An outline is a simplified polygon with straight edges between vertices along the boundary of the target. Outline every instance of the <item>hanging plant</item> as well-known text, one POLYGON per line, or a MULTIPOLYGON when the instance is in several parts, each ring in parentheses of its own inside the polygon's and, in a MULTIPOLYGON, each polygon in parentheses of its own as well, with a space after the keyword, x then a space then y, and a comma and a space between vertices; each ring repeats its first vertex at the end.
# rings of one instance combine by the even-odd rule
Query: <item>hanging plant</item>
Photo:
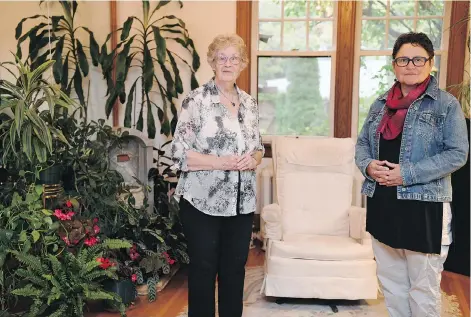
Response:
POLYGON ((25 58, 25 62, 34 70, 48 60, 49 53, 52 53, 52 59, 56 61, 53 66, 53 76, 56 83, 61 85, 61 89, 70 97, 72 91, 74 91, 81 105, 85 108, 89 100, 85 100, 85 95, 83 87, 84 78, 88 77, 90 68, 87 55, 87 51, 89 52, 93 65, 98 67, 99 61, 99 46, 95 39, 93 32, 86 27, 82 26, 76 26, 75 19, 78 6, 77 1, 59 1, 64 15, 50 17, 43 15, 36 15, 22 19, 17 26, 15 30, 15 37, 17 40, 17 54, 18 58, 22 59, 24 54, 21 49, 21 44, 29 38, 29 44, 25 58), (23 24, 28 20, 37 20, 39 23, 23 34, 23 24), (85 38, 79 35, 80 31, 89 37, 89 46, 85 46, 79 38, 85 38))
MULTIPOLYGON (((135 128, 143 132, 144 118, 144 107, 147 107, 147 131, 149 138, 154 138, 156 134, 155 122, 152 110, 156 106, 161 128, 160 133, 168 136, 174 132, 177 121, 177 111, 174 101, 183 91, 183 85, 180 73, 180 67, 188 67, 191 73, 191 89, 197 88, 198 84, 195 75, 200 66, 200 59, 183 21, 174 15, 158 16, 159 9, 171 2, 169 1, 159 1, 151 12, 149 1, 142 1, 143 15, 142 19, 134 16, 129 17, 124 23, 122 28, 117 30, 121 33, 120 40, 115 49, 107 54, 107 43, 111 37, 109 33, 107 40, 102 46, 100 60, 104 77, 107 81, 108 87, 106 106, 106 114, 108 118, 118 98, 121 103, 126 104, 124 122, 124 127, 131 127, 131 115, 136 108, 137 84, 140 80, 141 85, 139 114, 135 128), (140 70, 138 78, 134 80, 128 94, 125 83, 132 67, 136 67, 140 70), (179 54, 169 49, 169 42, 175 42, 184 49, 186 57, 179 54), (155 101, 151 97, 152 92, 160 95, 160 101, 155 101), (113 68, 116 70, 116 84, 112 79, 113 68), (169 120, 169 107, 172 116, 169 120), (112 65, 116 57, 116 66, 112 65)), ((183 4, 179 1, 181 9, 183 4)))

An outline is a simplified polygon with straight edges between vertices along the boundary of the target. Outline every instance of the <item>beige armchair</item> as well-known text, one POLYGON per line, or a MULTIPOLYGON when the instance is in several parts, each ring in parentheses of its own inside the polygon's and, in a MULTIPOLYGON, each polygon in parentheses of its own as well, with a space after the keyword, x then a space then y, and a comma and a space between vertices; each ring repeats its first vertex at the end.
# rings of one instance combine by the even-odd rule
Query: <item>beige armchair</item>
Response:
POLYGON ((371 244, 371 237, 365 230, 366 210, 357 206, 352 206, 352 189, 356 167, 354 163, 354 143, 352 139, 278 137, 272 142, 273 154, 274 177, 276 192, 276 203, 264 207, 261 214, 264 224, 264 235, 268 240, 266 252, 265 275, 262 291, 266 296, 304 298, 337 299, 377 299, 378 285, 376 275, 376 265, 371 244))

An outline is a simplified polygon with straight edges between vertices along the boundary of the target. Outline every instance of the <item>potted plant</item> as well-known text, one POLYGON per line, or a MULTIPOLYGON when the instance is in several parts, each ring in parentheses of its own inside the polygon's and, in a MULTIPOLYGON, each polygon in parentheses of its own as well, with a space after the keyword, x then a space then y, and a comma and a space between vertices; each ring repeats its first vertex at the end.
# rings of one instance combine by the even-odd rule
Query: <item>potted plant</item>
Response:
POLYGON ((104 290, 102 283, 107 278, 116 279, 116 269, 103 254, 107 249, 128 248, 130 244, 119 240, 106 240, 91 247, 82 247, 76 254, 66 251, 58 256, 50 254, 46 257, 37 257, 12 250, 13 255, 26 267, 17 270, 16 274, 27 282, 25 286, 15 289, 12 293, 18 296, 28 297, 34 299, 29 311, 30 316, 65 316, 84 317, 84 307, 87 301, 98 300, 109 300, 120 310, 121 316, 125 316, 125 308, 119 296, 114 293, 104 290))
POLYGON ((27 161, 33 166, 42 165, 44 170, 53 168, 49 175, 45 170, 41 174, 44 178, 44 182, 53 182, 49 176, 60 174, 55 166, 57 162, 48 161, 53 151, 53 139, 67 146, 68 142, 61 131, 48 123, 47 118, 54 118, 54 114, 70 107, 75 103, 56 86, 49 83, 42 78, 43 74, 51 68, 55 61, 47 61, 34 70, 16 58, 16 65, 10 62, 2 63, 1 67, 5 68, 15 77, 15 81, 0 80, 0 111, 9 118, 2 120, 0 131, 3 142, 3 154, 2 161, 15 165, 8 167, 14 169, 19 167, 27 161), (15 66, 17 74, 7 66, 15 66))
POLYGON ((37 68, 47 60, 51 49, 54 61, 53 72, 53 76, 56 84, 60 85, 61 90, 69 97, 74 91, 86 116, 86 107, 89 101, 85 99, 88 91, 84 90, 83 79, 88 78, 90 66, 87 56, 89 52, 93 66, 98 66, 99 54, 99 46, 92 31, 86 27, 77 25, 76 19, 76 15, 79 3, 75 1, 59 1, 63 14, 49 17, 43 15, 39 15, 23 18, 18 24, 15 30, 15 37, 18 41, 17 46, 17 56, 21 59, 25 55, 25 63, 29 64, 32 70, 37 68), (30 29, 23 33, 23 26, 24 22, 30 20, 34 20, 38 22, 30 29), (28 53, 24 55, 21 49, 22 44, 29 39, 28 53), (87 45, 83 40, 86 35, 89 39, 87 45))

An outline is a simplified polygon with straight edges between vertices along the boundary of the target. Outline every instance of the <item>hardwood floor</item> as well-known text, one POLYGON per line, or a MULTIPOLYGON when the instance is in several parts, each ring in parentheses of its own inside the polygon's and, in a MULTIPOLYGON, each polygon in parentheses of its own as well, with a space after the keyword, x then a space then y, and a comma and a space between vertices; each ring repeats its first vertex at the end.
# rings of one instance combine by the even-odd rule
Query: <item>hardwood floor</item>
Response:
MULTIPOLYGON (((163 291, 159 293, 157 301, 153 303, 148 303, 146 299, 139 298, 135 305, 129 309, 127 313, 128 317, 176 317, 180 313, 187 303, 187 286, 186 279, 187 273, 184 268, 176 274, 163 291)), ((450 272, 444 272, 441 285, 444 292, 450 295, 456 295, 462 311, 463 317, 470 317, 470 278, 466 276, 461 275, 450 272)), ((258 249, 252 249, 249 254, 249 258, 247 264, 248 267, 255 266, 259 266, 263 265, 264 259, 264 252, 258 249)), ((114 317, 120 315, 115 313, 102 312, 100 313, 91 313, 86 316, 93 317, 114 317)))

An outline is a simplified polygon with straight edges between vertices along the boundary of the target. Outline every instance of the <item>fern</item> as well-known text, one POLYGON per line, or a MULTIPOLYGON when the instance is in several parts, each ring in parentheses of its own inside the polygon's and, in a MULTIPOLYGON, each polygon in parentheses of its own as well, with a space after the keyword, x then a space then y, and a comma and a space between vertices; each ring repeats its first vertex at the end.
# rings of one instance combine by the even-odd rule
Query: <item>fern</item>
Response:
POLYGON ((42 265, 40 258, 27 254, 22 253, 15 251, 11 251, 11 253, 15 255, 18 260, 25 265, 41 275, 46 273, 44 268, 42 265))
POLYGON ((95 259, 87 263, 81 262, 84 264, 82 268, 82 271, 84 274, 89 273, 95 269, 95 268, 99 267, 101 263, 99 262, 95 259))
POLYGON ((12 293, 13 294, 18 296, 29 297, 36 297, 40 296, 42 292, 41 290, 34 287, 33 286, 32 284, 29 284, 25 286, 25 287, 13 290, 12 293))
POLYGON ((61 317, 65 316, 65 314, 67 310, 67 304, 62 304, 54 313, 49 316, 50 317, 61 317))
POLYGON ((47 282, 42 278, 32 274, 32 273, 26 270, 22 269, 17 269, 15 272, 15 274, 29 281, 38 286, 42 286, 42 285, 47 282))
POLYGON ((112 300, 114 299, 113 295, 107 292, 103 291, 91 291, 89 294, 88 299, 93 300, 112 300))
MULTIPOLYGON (((103 269, 99 267, 100 263, 95 259, 102 254, 104 247, 100 246, 94 248, 82 249, 76 256, 68 251, 64 252, 60 261, 56 256, 50 255, 44 259, 16 252, 12 252, 27 269, 19 269, 17 274, 32 283, 13 291, 15 295, 32 298, 34 302, 27 315, 32 317, 51 316, 83 317, 83 306, 85 300, 110 300, 120 311, 124 317, 125 308, 120 298, 111 293, 104 291, 100 282, 106 277, 116 278, 115 268, 103 269)), ((113 247, 121 247, 127 244, 120 244, 115 240, 111 240, 109 245, 113 247)))
POLYGON ((85 277, 88 280, 93 280, 97 279, 101 277, 107 277, 111 278, 115 277, 115 274, 106 270, 102 270, 100 271, 96 271, 86 274, 85 277))
POLYGON ((117 239, 106 239, 103 243, 103 245, 107 247, 109 249, 127 249, 132 247, 132 244, 127 241, 125 241, 117 239))

